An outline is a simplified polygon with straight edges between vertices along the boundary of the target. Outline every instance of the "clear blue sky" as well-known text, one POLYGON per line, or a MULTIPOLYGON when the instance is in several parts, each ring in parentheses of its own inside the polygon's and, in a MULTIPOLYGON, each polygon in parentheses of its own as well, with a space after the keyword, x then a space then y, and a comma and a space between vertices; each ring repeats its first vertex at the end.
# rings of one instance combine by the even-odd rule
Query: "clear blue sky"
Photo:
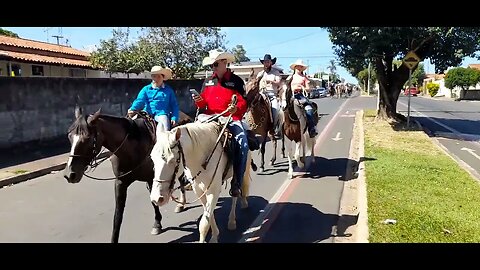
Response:
MULTIPOLYGON (((221 29, 226 35, 227 48, 231 48, 239 44, 243 45, 249 58, 254 62, 263 57, 264 54, 268 53, 277 58, 277 63, 289 73, 289 64, 300 58, 310 65, 309 73, 313 73, 319 71, 325 70, 331 59, 336 59, 333 53, 332 44, 329 39, 327 31, 317 27, 227 27, 221 29)), ((71 46, 78 49, 86 50, 99 43, 101 39, 107 39, 111 37, 113 27, 61 27, 61 35, 65 37, 61 42, 64 44, 66 38, 71 46)), ((55 43, 56 39, 51 35, 58 35, 60 31, 60 27, 49 27, 47 36, 46 27, 1 27, 4 29, 17 33, 20 37, 30 39, 55 43)), ((356 80, 343 68, 337 65, 337 72, 348 82, 356 83, 356 80)), ((426 73, 434 73, 434 66, 430 64, 427 60, 424 64, 426 73)), ((479 60, 468 58, 463 62, 462 66, 480 62, 479 60)), ((133 38, 137 35, 140 28, 136 27, 130 28, 133 38)))

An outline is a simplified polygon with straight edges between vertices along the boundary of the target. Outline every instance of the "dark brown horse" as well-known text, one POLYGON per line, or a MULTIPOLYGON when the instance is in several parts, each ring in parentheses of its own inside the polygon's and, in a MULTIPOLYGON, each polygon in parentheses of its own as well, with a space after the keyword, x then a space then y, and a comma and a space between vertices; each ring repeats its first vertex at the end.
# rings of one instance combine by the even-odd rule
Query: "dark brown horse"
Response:
MULTIPOLYGON (((79 183, 88 167, 94 167, 98 165, 96 158, 103 146, 112 153, 110 159, 115 177, 104 179, 92 178, 99 180, 115 180, 115 209, 111 242, 117 244, 127 196, 127 188, 135 181, 147 182, 147 191, 151 191, 154 174, 153 169, 153 163, 150 157, 150 153, 154 145, 154 139, 151 131, 143 118, 132 119, 101 114, 99 110, 92 115, 83 115, 81 108, 77 107, 75 112, 76 119, 68 131, 68 136, 72 145, 69 158, 64 171, 64 176, 69 183, 79 183)), ((151 234, 160 234, 162 227, 161 223, 162 217, 158 207, 152 204, 155 212, 155 218, 151 234)), ((184 113, 179 122, 185 123, 191 121, 184 113)), ((185 191, 182 186, 182 197, 185 202, 185 191)), ((183 208, 175 210, 181 211, 183 208)))
MULTIPOLYGON (((245 114, 245 118, 251 129, 255 134, 259 135, 262 139, 260 150, 261 152, 261 163, 260 167, 262 172, 264 171, 264 164, 265 146, 268 138, 273 142, 274 152, 269 165, 273 165, 276 160, 276 156, 277 140, 275 136, 275 126, 270 116, 271 111, 271 107, 268 101, 260 94, 259 85, 259 79, 254 78, 251 73, 251 76, 245 87, 246 89, 246 96, 248 107, 247 113, 245 114)), ((282 152, 285 158, 284 150, 282 152)))

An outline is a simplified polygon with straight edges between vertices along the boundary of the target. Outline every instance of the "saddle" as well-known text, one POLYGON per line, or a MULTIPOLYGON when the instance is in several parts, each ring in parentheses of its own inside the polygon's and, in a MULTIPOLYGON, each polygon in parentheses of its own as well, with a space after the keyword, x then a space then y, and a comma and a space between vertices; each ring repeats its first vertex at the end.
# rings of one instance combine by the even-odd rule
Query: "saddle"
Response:
POLYGON ((157 123, 151 115, 144 111, 139 111, 141 112, 137 112, 137 114, 131 119, 134 120, 140 118, 144 120, 144 123, 147 128, 148 131, 153 143, 155 144, 156 142, 156 133, 157 123))
MULTIPOLYGON (((272 105, 271 101, 270 96, 269 96, 264 92, 260 93, 260 94, 262 97, 264 101, 268 108, 270 108, 272 107, 272 105)), ((268 110, 268 114, 271 122, 273 123, 273 117, 272 110, 270 110, 272 109, 268 110)))

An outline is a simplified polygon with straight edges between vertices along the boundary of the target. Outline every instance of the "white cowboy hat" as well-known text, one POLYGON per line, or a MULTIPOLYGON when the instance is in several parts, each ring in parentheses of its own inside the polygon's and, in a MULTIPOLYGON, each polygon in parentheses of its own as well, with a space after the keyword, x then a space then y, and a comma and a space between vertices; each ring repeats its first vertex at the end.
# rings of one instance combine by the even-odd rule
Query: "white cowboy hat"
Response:
POLYGON ((303 71, 307 69, 308 68, 308 64, 307 66, 303 61, 304 60, 299 59, 298 60, 290 65, 290 67, 293 71, 294 70, 296 66, 301 66, 300 70, 303 71))
POLYGON ((162 74, 164 76, 164 80, 168 80, 172 78, 172 73, 173 73, 171 69, 169 68, 164 68, 160 66, 153 66, 151 70, 151 75, 156 74, 162 74))
POLYGON ((207 66, 212 64, 217 61, 222 59, 226 59, 227 61, 227 63, 231 63, 235 61, 235 57, 233 54, 226 52, 223 51, 219 49, 215 49, 210 51, 209 52, 209 56, 205 57, 202 62, 203 67, 204 66, 207 66))

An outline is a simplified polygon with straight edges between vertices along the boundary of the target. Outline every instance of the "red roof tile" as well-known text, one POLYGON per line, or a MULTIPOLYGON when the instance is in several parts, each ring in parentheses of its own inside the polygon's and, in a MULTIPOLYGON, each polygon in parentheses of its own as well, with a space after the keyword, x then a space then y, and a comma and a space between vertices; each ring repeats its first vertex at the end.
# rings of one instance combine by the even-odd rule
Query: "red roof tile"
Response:
POLYGON ((67 46, 48 43, 19 38, 4 36, 0 35, 0 44, 2 44, 11 46, 27 48, 41 50, 61 53, 88 57, 91 55, 87 52, 72 48, 67 46))
POLYGON ((90 61, 85 60, 78 60, 74 59, 62 58, 47 56, 35 54, 23 53, 15 52, 0 50, 0 56, 6 56, 15 59, 34 62, 56 64, 71 65, 76 66, 91 67, 90 61))

